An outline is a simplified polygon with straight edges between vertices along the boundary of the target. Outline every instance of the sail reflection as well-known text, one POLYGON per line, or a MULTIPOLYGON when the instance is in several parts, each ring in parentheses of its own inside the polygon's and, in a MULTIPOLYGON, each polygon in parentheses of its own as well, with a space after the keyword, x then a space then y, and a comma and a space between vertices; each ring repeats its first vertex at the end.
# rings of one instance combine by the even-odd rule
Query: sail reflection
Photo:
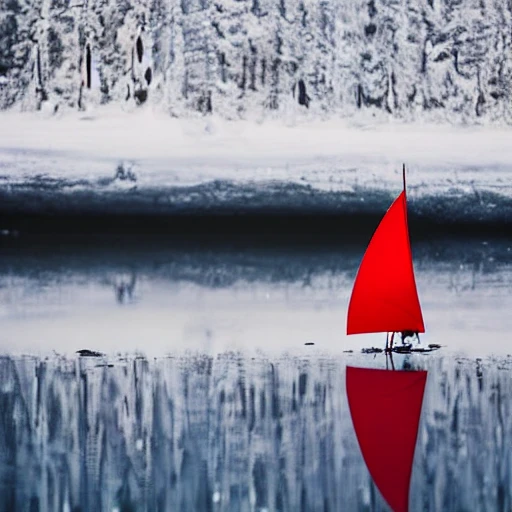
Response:
MULTIPOLYGON (((141 357, 111 360, 99 358, 0 358, 0 510, 79 511, 167 511, 286 511, 389 510, 366 468, 353 428, 345 388, 345 365, 380 360, 370 356, 330 359, 320 357, 271 359, 245 357, 229 352, 214 358, 206 355, 147 360, 141 357)), ((429 373, 413 467, 410 496, 411 510, 505 510, 511 507, 512 410, 512 360, 479 362, 479 377, 476 361, 459 361, 423 356, 406 356, 410 368, 420 363, 429 373)))
POLYGON ((427 375, 426 371, 391 371, 379 369, 360 368, 348 366, 346 372, 347 396, 351 415, 360 448, 369 471, 376 485, 394 512, 408 512, 410 484, 415 449, 427 375))

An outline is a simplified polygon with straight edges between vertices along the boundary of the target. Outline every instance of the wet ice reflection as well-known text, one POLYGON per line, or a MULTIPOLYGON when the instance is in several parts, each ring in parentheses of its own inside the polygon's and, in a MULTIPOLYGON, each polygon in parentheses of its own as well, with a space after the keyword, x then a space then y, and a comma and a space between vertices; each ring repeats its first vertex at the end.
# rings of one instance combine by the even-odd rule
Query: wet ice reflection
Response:
MULTIPOLYGON (((237 353, 223 353, 216 356, 194 355, 154 359, 136 358, 64 358, 2 357, 0 368, 0 510, 80 511, 292 511, 387 510, 367 471, 354 434, 345 391, 345 365, 384 367, 383 356, 307 357, 255 358, 237 353)), ((412 511, 509 510, 511 506, 512 472, 512 358, 475 360, 431 356, 402 356, 394 361, 398 368, 423 368, 429 371, 413 471, 410 502, 412 511)))

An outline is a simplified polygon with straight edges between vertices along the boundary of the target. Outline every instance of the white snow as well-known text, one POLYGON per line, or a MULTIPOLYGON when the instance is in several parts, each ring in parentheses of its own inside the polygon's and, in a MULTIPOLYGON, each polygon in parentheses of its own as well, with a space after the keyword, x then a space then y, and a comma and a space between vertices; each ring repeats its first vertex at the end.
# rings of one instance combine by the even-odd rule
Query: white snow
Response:
POLYGON ((220 163, 235 165, 275 160, 292 162, 331 157, 386 162, 405 162, 409 165, 434 166, 465 165, 509 165, 512 161, 512 128, 478 126, 468 127, 402 123, 394 121, 364 125, 356 125, 347 121, 320 121, 291 125, 278 121, 259 123, 244 121, 227 121, 216 118, 181 120, 146 109, 133 113, 97 108, 96 116, 69 113, 51 118, 31 113, 0 112, 0 150, 10 149, 37 150, 82 154, 88 157, 101 157, 135 159, 164 159, 170 161, 220 163))

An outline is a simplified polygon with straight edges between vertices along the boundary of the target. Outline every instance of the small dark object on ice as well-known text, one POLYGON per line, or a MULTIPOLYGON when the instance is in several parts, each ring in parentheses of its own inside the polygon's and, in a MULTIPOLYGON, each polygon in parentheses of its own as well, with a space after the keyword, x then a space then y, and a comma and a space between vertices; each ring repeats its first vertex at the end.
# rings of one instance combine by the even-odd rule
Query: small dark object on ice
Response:
POLYGON ((87 349, 83 349, 76 352, 82 357, 101 357, 105 354, 87 349))
POLYGON ((342 352, 344 353, 353 353, 353 350, 346 350, 344 351, 342 352))
POLYGON ((441 345, 437 344, 429 344, 428 347, 432 349, 437 349, 441 348, 441 345))
POLYGON ((362 349, 362 353, 369 354, 380 353, 384 350, 379 348, 373 347, 369 348, 364 348, 362 349))
POLYGON ((315 345, 313 342, 306 342, 305 345, 308 346, 315 345))
POLYGON ((396 353, 410 353, 412 348, 412 344, 403 344, 405 345, 397 346, 393 347, 392 351, 396 353))

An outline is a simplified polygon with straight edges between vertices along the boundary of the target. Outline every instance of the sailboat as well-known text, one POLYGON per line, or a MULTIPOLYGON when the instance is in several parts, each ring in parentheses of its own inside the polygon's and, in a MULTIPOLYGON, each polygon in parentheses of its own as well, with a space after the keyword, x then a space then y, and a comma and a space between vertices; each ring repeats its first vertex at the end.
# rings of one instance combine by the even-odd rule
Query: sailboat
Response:
MULTIPOLYGON (((382 495, 394 512, 408 512, 410 480, 427 375, 427 371, 393 371, 379 369, 359 368, 347 366, 346 387, 351 417, 362 454, 371 476, 382 495)), ((403 190, 388 210, 374 234, 364 256, 355 281, 349 305, 347 323, 347 334, 387 332, 386 351, 392 357, 394 333, 401 333, 404 347, 411 348, 404 343, 406 337, 425 332, 424 324, 415 281, 408 231, 405 174, 405 164, 403 170, 403 190)))
MULTIPOLYGON (((415 337, 418 343, 420 342, 419 333, 424 333, 425 329, 414 274, 408 227, 405 170, 405 164, 403 170, 403 190, 393 203, 381 221, 368 246, 356 277, 348 309, 347 324, 347 334, 378 333, 386 333, 386 351, 405 352, 412 350, 412 343, 406 343, 406 339, 415 337), (392 347, 396 332, 401 334, 402 346, 392 347)), ((429 350, 437 349, 438 345, 430 345, 429 350)))

